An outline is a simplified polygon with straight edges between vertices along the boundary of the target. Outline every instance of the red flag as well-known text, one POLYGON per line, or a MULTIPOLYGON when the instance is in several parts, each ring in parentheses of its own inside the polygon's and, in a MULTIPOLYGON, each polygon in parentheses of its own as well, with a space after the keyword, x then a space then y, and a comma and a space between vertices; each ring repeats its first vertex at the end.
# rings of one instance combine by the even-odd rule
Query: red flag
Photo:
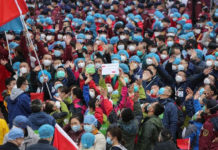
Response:
POLYGON ((190 150, 190 139, 189 138, 187 139, 177 139, 177 146, 181 149, 186 150, 190 150))
POLYGON ((54 141, 53 146, 57 148, 59 150, 78 150, 78 146, 76 144, 67 134, 57 123, 55 126, 54 141))
POLYGON ((27 6, 24 0, 0 0, 0 26, 1 26, 14 19, 18 17, 22 14, 24 14, 29 11, 28 10, 27 6))
POLYGON ((44 93, 30 93, 31 101, 35 99, 39 99, 40 100, 43 102, 44 100, 44 93))

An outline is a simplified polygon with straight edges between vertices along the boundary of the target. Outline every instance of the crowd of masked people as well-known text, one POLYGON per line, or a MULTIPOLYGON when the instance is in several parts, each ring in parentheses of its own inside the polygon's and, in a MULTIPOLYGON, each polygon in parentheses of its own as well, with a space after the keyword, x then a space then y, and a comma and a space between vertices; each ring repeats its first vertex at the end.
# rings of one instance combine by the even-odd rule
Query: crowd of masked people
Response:
POLYGON ((217 93, 218 81, 218 10, 216 1, 189 1, 185 4, 177 0, 169 1, 139 0, 76 0, 38 0, 34 1, 26 0, 29 12, 23 16, 26 26, 23 31, 14 30, 0 33, 0 125, 0 150, 56 150, 52 145, 55 125, 58 124, 77 145, 82 150, 174 150, 179 149, 176 143, 177 139, 190 139, 190 149, 197 150, 218 150, 218 97, 217 93), (112 64, 119 65, 119 74, 103 75, 102 64, 112 64), (31 98, 33 94, 40 95, 38 99, 31 98))

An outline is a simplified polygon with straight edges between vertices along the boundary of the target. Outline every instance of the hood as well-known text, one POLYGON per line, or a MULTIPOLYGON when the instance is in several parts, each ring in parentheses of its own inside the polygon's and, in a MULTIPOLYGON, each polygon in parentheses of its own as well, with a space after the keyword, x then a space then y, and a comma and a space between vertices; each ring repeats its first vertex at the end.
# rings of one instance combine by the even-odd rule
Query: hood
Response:
POLYGON ((47 124, 49 120, 48 119, 48 115, 47 114, 43 112, 38 112, 40 113, 35 113, 31 114, 31 116, 29 118, 32 124, 32 125, 40 127, 41 125, 46 124, 47 124))
POLYGON ((136 120, 135 119, 133 120, 129 121, 131 122, 126 123, 122 121, 121 121, 119 125, 120 125, 121 129, 125 132, 126 132, 131 135, 136 135, 138 132, 138 125, 136 120))
POLYGON ((13 101, 20 95, 25 92, 19 88, 13 88, 11 92, 10 99, 13 101))
POLYGON ((164 99, 160 99, 159 97, 159 102, 163 105, 167 104, 169 102, 175 102, 173 100, 169 98, 164 99))
POLYGON ((156 127, 160 129, 161 128, 163 128, 162 120, 158 117, 155 116, 150 118, 151 123, 153 123, 156 127))

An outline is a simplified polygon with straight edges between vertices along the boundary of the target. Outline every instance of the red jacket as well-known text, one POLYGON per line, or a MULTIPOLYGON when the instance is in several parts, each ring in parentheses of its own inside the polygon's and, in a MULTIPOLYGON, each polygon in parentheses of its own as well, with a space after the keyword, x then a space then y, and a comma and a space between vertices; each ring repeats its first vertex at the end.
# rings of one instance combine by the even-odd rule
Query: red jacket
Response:
POLYGON ((0 102, 4 101, 3 100, 2 93, 6 88, 5 84, 5 80, 11 76, 11 73, 5 68, 6 67, 0 64, 0 71, 1 69, 0 78, 0 86, 1 84, 0 89, 0 102))

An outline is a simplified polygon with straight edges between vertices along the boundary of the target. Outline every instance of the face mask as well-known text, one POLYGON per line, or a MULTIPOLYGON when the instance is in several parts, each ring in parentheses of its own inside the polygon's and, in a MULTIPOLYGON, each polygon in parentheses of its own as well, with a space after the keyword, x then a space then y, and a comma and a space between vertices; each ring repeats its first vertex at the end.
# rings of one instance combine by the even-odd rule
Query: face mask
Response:
POLYGON ((157 48, 152 48, 151 47, 150 52, 155 53, 157 52, 157 48))
POLYGON ((6 34, 6 38, 9 40, 13 40, 14 36, 10 34, 6 34))
POLYGON ((57 74, 57 78, 64 78, 65 76, 65 72, 61 70, 62 71, 58 71, 57 74))
POLYGON ((148 114, 149 110, 150 106, 151 108, 151 104, 148 104, 144 109, 146 114, 147 112, 148 114))
POLYGON ((121 56, 121 60, 122 62, 126 61, 126 57, 122 55, 121 56))
POLYGON ((152 59, 148 58, 147 60, 146 58, 146 63, 147 65, 151 65, 153 63, 152 59))
POLYGON ((85 132, 92 132, 93 128, 92 130, 92 125, 84 125, 84 128, 85 132))
POLYGON ((176 27, 177 29, 181 29, 181 25, 178 24, 176 27))
POLYGON ((105 34, 101 34, 100 37, 108 38, 107 37, 107 35, 105 34))
POLYGON ((81 128, 80 125, 75 125, 71 126, 71 128, 74 132, 78 132, 80 129, 81 128))
POLYGON ((110 137, 107 137, 106 142, 110 145, 114 144, 113 143, 113 142, 110 137))
POLYGON ((128 47, 131 52, 135 50, 135 46, 131 45, 128 47))
POLYGON ((193 31, 197 34, 200 34, 201 33, 201 29, 196 29, 193 31))
POLYGON ((47 37, 46 35, 46 40, 49 41, 53 38, 51 37, 53 36, 49 35, 47 37))
POLYGON ((159 36, 160 34, 160 32, 154 32, 155 37, 159 36))
POLYGON ((184 69, 185 69, 183 65, 179 64, 178 67, 179 72, 180 71, 184 71, 184 69))
POLYGON ((185 41, 183 40, 179 40, 179 44, 182 45, 186 44, 185 43, 185 41))
POLYGON ((110 86, 107 87, 108 93, 112 93, 113 92, 113 88, 110 86))
POLYGON ((160 55, 162 60, 165 60, 167 57, 167 55, 163 54, 160 55))
POLYGON ((160 88, 158 92, 158 95, 163 95, 165 90, 165 88, 160 88))
POLYGON ((112 60, 112 63, 116 64, 117 62, 119 65, 119 60, 112 60))
POLYGON ((168 41, 167 44, 169 47, 173 47, 171 46, 175 43, 172 41, 168 41))
POLYGON ((142 56, 143 54, 143 52, 138 50, 137 52, 137 56, 142 56))
POLYGON ((44 81, 44 79, 42 75, 39 79, 40 83, 43 83, 44 81))
POLYGON ((174 23, 176 20, 177 22, 177 18, 173 18, 174 23))
POLYGON ((201 88, 199 92, 200 96, 204 94, 205 89, 203 88, 201 88))
MULTIPOLYGON (((214 63, 215 67, 218 67, 218 61, 215 61, 214 63)), ((217 43, 218 43, 218 42, 217 41, 217 43)))
POLYGON ((54 68, 56 71, 58 67, 63 65, 61 64, 57 64, 59 65, 55 65, 54 68))
POLYGON ((111 8, 109 9, 114 10, 114 7, 112 6, 109 7, 111 8))
POLYGON ((216 43, 218 43, 218 38, 216 38, 216 43))
POLYGON ((172 69, 173 71, 177 70, 177 67, 174 65, 172 65, 172 69))
POLYGON ((62 40, 63 39, 63 35, 59 34, 58 35, 58 40, 62 40))
POLYGON ((213 62, 209 60, 207 61, 206 62, 206 66, 208 67, 212 66, 213 62))
POLYGON ((66 36, 67 35, 63 36, 63 40, 66 40, 66 36))
POLYGON ((95 97, 95 93, 91 91, 89 91, 89 94, 91 98, 94 98, 95 97))
POLYGON ((209 85, 210 83, 210 79, 209 78, 205 78, 204 80, 204 84, 209 85))
POLYGON ((176 81, 177 82, 179 83, 182 82, 182 77, 180 75, 176 75, 176 79, 175 77, 176 81))
POLYGON ((40 36, 41 40, 44 40, 46 36, 45 34, 41 34, 40 36))
POLYGON ((123 45, 118 45, 118 50, 124 50, 125 46, 123 45))
POLYGON ((124 35, 120 35, 120 39, 123 40, 127 37, 124 35))
POLYGON ((181 55, 177 55, 176 58, 181 58, 181 55))
POLYGON ((63 84, 59 84, 61 83, 57 84, 54 86, 55 90, 58 90, 59 87, 63 87, 63 84))
POLYGON ((82 62, 78 64, 78 68, 82 68, 86 65, 84 64, 86 63, 82 62))
POLYGON ((61 56, 61 52, 58 50, 54 50, 54 53, 55 57, 60 57, 61 56))
POLYGON ((139 91, 139 87, 136 85, 134 85, 134 92, 138 92, 139 91))
POLYGON ((43 62, 44 66, 50 66, 51 64, 51 60, 44 60, 43 62))
POLYGON ((125 81, 127 85, 128 82, 128 78, 126 77, 124 77, 124 81, 125 81))
POLYGON ((20 69, 20 73, 24 74, 27 73, 27 68, 23 67, 21 68, 20 69))
POLYGON ((100 63, 96 63, 95 66, 96 69, 98 69, 102 66, 101 65, 100 63))
POLYGON ((59 110, 61 106, 61 105, 59 101, 57 101, 56 100, 55 105, 59 110))
POLYGON ((29 91, 29 85, 27 85, 25 91, 25 92, 29 91))
POLYGON ((88 34, 84 36, 86 37, 85 38, 89 40, 90 40, 92 36, 88 34))
POLYGON ((100 45, 100 41, 96 41, 96 44, 99 45, 100 45))

